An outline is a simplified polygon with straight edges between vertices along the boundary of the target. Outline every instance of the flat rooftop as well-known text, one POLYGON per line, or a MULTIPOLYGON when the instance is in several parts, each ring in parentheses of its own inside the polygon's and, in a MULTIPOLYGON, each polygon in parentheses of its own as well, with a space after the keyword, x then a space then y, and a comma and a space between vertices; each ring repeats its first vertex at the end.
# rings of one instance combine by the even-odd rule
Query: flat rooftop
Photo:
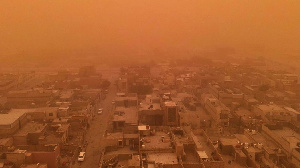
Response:
POLYGON ((34 122, 30 122, 28 123, 19 130, 15 135, 15 136, 19 136, 26 135, 29 133, 39 133, 43 131, 46 127, 46 125, 39 123, 34 122))
POLYGON ((255 134, 251 134, 251 132, 249 132, 250 135, 254 140, 255 141, 258 143, 262 143, 266 149, 266 147, 273 149, 276 148, 278 148, 270 138, 270 136, 269 138, 266 134, 257 132, 255 134))
POLYGON ((187 123, 196 123, 200 124, 199 120, 200 121, 205 121, 203 120, 207 121, 213 118, 208 114, 207 113, 207 112, 203 110, 205 109, 200 108, 196 108, 196 111, 194 111, 186 110, 185 108, 184 112, 179 112, 180 117, 182 117, 182 120, 187 123))
POLYGON ((3 145, 4 146, 10 141, 12 141, 12 138, 0 138, 0 146, 3 145))
POLYGON ((293 140, 294 139, 295 141, 295 138, 299 140, 297 141, 300 142, 300 134, 287 127, 283 127, 283 129, 279 130, 270 130, 273 132, 277 135, 287 140, 289 140, 287 139, 293 140), (292 139, 291 138, 291 137, 295 137, 292 139))
POLYGON ((191 94, 187 93, 179 93, 175 96, 182 99, 185 98, 190 97, 188 98, 192 98, 196 97, 191 94))
POLYGON ((258 100, 254 98, 249 98, 245 101, 254 103, 258 102, 258 100))
POLYGON ((221 154, 222 157, 225 162, 224 167, 225 168, 245 168, 245 166, 243 166, 237 162, 232 160, 234 160, 234 157, 233 157, 229 155, 223 155, 221 154), (231 164, 227 164, 226 162, 228 161, 231 160, 232 161, 231 164))
POLYGON ((119 101, 130 100, 138 100, 138 98, 136 97, 115 97, 115 101, 119 101))
POLYGON ((230 146, 234 146, 238 144, 238 139, 234 137, 229 137, 231 138, 227 137, 222 137, 221 136, 220 141, 222 144, 228 146, 226 145, 230 146))
POLYGON ((139 111, 148 110, 161 110, 161 108, 160 103, 153 103, 149 104, 144 102, 142 102, 139 107, 139 111))
POLYGON ((54 112, 58 110, 60 108, 56 107, 42 107, 40 108, 36 108, 28 109, 28 113, 35 112, 54 112))
POLYGON ((116 132, 114 133, 107 133, 106 138, 108 140, 123 139, 123 133, 121 132, 116 132))
POLYGON ((170 138, 168 134, 163 132, 156 132, 154 136, 151 136, 143 137, 144 141, 145 148, 142 148, 142 150, 157 150, 170 149, 171 145, 170 138), (162 142, 162 137, 164 137, 164 142, 162 142))
POLYGON ((269 104, 271 105, 258 105, 257 108, 261 110, 266 112, 275 111, 286 111, 284 109, 274 104, 269 104))
POLYGON ((64 90, 66 91, 62 91, 60 95, 60 98, 63 99, 68 99, 72 97, 74 93, 72 90, 64 90))
POLYGON ((60 118, 62 119, 57 118, 55 120, 54 118, 52 122, 53 124, 58 123, 68 123, 69 119, 70 118, 60 118))
POLYGON ((39 143, 42 144, 58 144, 60 143, 62 139, 61 137, 56 135, 52 133, 49 133, 51 134, 47 134, 45 137, 44 135, 39 137, 39 143))
POLYGON ((117 108, 115 111, 121 112, 122 115, 114 115, 113 120, 114 121, 125 121, 125 123, 132 124, 137 124, 138 122, 138 112, 137 108, 117 108))
POLYGON ((156 164, 160 163, 165 164, 178 164, 177 155, 174 153, 151 153, 153 154, 148 154, 147 158, 148 162, 155 162, 156 164))
POLYGON ((242 143, 248 143, 249 144, 253 142, 253 141, 246 136, 247 135, 241 134, 234 134, 235 137, 242 143))
POLYGON ((243 108, 240 108, 236 111, 235 112, 236 114, 241 117, 245 120, 247 120, 251 119, 256 115, 254 113, 248 110, 243 108))
POLYGON ((58 107, 42 107, 44 108, 40 108, 22 109, 12 109, 6 114, 0 114, 0 119, 1 117, 0 124, 1 125, 9 125, 13 123, 21 117, 25 115, 27 113, 44 112, 58 111, 58 107))
POLYGON ((126 112, 132 112, 130 111, 134 112, 132 111, 137 111, 137 108, 133 107, 129 108, 123 107, 117 107, 116 106, 115 111, 126 112))
POLYGON ((7 114, 0 114, 0 125, 9 125, 13 123, 17 120, 23 116, 27 113, 27 110, 19 109, 17 110, 11 111, 7 114))
POLYGON ((168 101, 163 103, 165 104, 163 105, 167 106, 171 106, 172 107, 177 106, 175 102, 171 101, 168 101))
POLYGON ((42 164, 36 163, 38 164, 31 164, 21 165, 20 168, 47 168, 47 164, 42 164))

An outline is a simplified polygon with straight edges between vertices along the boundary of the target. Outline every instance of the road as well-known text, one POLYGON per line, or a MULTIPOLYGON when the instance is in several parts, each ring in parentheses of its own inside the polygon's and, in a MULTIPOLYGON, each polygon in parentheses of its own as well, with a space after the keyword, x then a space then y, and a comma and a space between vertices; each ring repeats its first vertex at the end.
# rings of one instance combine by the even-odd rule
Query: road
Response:
POLYGON ((86 155, 85 160, 81 163, 75 162, 77 163, 71 167, 73 167, 78 168, 76 167, 89 168, 97 168, 98 166, 101 153, 105 146, 106 145, 102 143, 104 139, 104 134, 110 121, 111 116, 113 115, 111 110, 112 106, 111 102, 114 98, 116 94, 116 86, 112 84, 111 85, 108 94, 106 95, 106 99, 102 100, 102 102, 100 102, 100 105, 103 109, 103 114, 99 115, 97 114, 91 122, 90 127, 87 132, 86 137, 86 139, 88 143, 86 150, 86 155))

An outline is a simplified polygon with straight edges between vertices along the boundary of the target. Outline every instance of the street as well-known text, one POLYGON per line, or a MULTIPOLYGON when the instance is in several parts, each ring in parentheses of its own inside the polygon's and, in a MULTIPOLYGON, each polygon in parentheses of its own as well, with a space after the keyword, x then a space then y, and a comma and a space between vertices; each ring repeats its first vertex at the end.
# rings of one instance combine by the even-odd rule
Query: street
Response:
POLYGON ((100 107, 98 108, 103 108, 103 113, 98 115, 96 111, 96 115, 90 124, 90 127, 87 132, 86 136, 86 140, 88 144, 86 150, 86 155, 85 160, 81 163, 80 163, 76 161, 76 164, 71 167, 82 167, 97 168, 98 166, 101 153, 105 146, 106 145, 102 143, 104 138, 104 134, 107 128, 110 119, 112 115, 112 110, 111 112, 112 105, 111 103, 114 98, 116 94, 116 86, 112 84, 111 85, 108 94, 106 95, 106 99, 105 99, 100 102, 100 107))

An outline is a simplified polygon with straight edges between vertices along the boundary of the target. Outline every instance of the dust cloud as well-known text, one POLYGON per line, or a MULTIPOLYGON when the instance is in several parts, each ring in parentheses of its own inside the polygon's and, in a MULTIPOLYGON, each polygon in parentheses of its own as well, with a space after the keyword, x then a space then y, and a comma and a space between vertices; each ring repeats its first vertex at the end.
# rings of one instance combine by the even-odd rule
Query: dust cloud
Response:
POLYGON ((66 0, 62 1, 44 0, 33 0, 29 1, 17 0, 0 0, 0 56, 1 60, 28 62, 73 60, 81 62, 83 59, 90 58, 99 62, 111 62, 131 60, 139 60, 180 57, 187 57, 200 54, 222 48, 237 56, 262 56, 272 58, 299 58, 300 45, 300 24, 299 20, 300 14, 300 1, 266 0, 253 0, 249 1, 231 0, 222 1, 216 0, 192 0, 188 1, 176 0, 103 0, 99 1, 93 0, 66 0))

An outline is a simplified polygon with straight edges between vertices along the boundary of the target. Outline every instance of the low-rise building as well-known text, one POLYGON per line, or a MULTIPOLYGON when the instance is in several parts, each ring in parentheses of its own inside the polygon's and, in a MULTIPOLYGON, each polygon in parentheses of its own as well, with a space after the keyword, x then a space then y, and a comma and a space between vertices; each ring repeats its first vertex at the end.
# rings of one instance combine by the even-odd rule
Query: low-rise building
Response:
POLYGON ((0 114, 0 119, 1 117, 0 124, 0 135, 10 135, 14 133, 24 126, 28 121, 27 116, 26 118, 27 114, 26 111, 20 110, 16 111, 12 111, 7 114, 0 114))
POLYGON ((7 95, 7 102, 9 106, 16 108, 27 108, 34 107, 45 106, 47 102, 48 102, 53 98, 53 94, 51 90, 43 90, 36 89, 38 90, 21 90, 9 91, 7 95))
POLYGON ((230 109, 227 107, 217 99, 217 98, 210 94, 202 94, 201 97, 201 103, 204 108, 212 117, 215 122, 214 122, 215 124, 214 125, 228 126, 229 122, 230 113, 230 109))

